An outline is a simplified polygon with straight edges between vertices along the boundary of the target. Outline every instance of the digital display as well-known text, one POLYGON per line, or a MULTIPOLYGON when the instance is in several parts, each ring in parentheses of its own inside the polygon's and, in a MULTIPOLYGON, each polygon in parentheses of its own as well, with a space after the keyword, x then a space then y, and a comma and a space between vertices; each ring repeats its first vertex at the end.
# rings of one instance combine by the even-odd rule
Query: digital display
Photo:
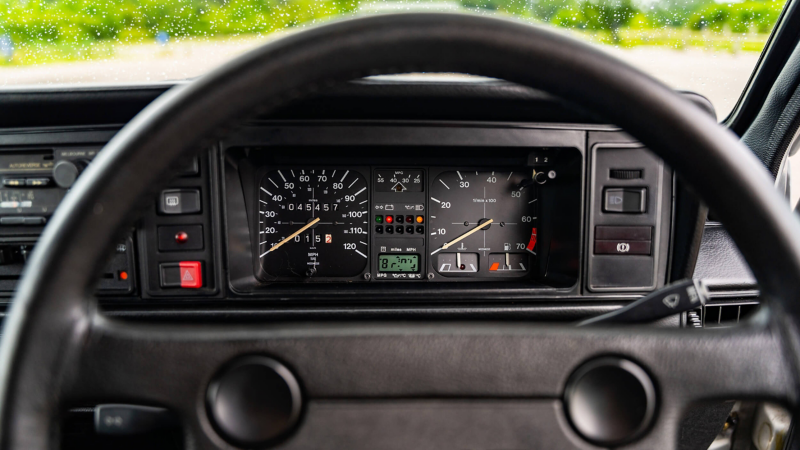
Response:
POLYGON ((61 189, 51 188, 53 189, 0 189, 0 216, 17 215, 37 215, 48 216, 52 214, 63 198, 66 192, 61 189))
POLYGON ((415 273, 419 271, 419 255, 415 254, 380 254, 378 262, 378 271, 382 273, 406 273, 410 272, 415 273))

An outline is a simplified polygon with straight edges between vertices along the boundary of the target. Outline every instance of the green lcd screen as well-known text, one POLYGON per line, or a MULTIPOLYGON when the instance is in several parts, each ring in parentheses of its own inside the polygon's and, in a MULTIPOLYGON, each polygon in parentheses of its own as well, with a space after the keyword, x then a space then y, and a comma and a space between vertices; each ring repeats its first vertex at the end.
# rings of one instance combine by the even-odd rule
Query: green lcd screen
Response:
POLYGON ((378 271, 382 273, 415 273, 419 272, 419 255, 415 254, 379 254, 378 271))

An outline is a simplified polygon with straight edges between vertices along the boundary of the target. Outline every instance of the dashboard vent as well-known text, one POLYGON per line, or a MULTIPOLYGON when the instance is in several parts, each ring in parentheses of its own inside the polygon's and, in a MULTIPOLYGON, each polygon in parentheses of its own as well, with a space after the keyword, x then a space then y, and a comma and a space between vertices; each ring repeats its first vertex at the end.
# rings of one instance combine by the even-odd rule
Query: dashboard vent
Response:
POLYGON ((609 175, 611 179, 629 180, 636 179, 641 179, 643 176, 643 170, 619 169, 610 169, 610 173, 609 175))
POLYGON ((682 326, 685 328, 723 328, 733 326, 746 319, 758 309, 760 303, 755 299, 741 299, 724 303, 719 302, 705 305, 701 308, 696 308, 685 313, 682 318, 682 326))
POLYGON ((711 328, 728 327, 736 324, 754 311, 758 306, 758 304, 738 304, 734 305, 706 305, 704 313, 704 327, 711 328))

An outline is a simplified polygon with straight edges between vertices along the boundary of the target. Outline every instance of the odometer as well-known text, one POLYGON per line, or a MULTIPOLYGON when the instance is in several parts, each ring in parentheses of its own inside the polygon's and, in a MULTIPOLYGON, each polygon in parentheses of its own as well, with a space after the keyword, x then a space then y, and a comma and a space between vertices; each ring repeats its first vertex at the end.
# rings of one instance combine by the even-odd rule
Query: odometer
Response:
POLYGON ((444 276, 486 277, 520 277, 529 273, 536 250, 538 214, 538 187, 525 172, 495 171, 455 170, 441 173, 431 181, 429 209, 430 219, 429 251, 438 273, 444 276))
POLYGON ((259 258, 264 272, 275 277, 353 277, 358 275, 366 268, 368 251, 368 209, 369 191, 365 177, 355 170, 341 169, 315 169, 283 168, 266 173, 259 185, 259 258))
POLYGON ((384 273, 400 273, 407 272, 416 273, 420 271, 419 259, 419 255, 415 254, 381 254, 378 259, 378 271, 384 273))

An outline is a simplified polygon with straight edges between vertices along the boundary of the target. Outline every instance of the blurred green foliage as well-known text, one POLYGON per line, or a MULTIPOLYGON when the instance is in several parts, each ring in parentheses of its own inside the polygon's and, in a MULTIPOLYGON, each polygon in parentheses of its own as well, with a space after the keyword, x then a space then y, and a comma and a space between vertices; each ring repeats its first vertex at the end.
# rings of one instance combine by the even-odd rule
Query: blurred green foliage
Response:
POLYGON ((631 0, 460 0, 466 8, 501 11, 517 16, 530 17, 562 27, 587 30, 611 32, 615 41, 620 39, 619 30, 626 27, 658 29, 667 27, 678 28, 685 27, 695 31, 712 30, 717 32, 746 33, 769 33, 776 22, 784 6, 784 2, 772 0, 748 0, 738 3, 718 3, 713 0, 656 0, 635 2, 631 0))
POLYGON ((0 0, 0 34, 10 35, 15 42, 75 42, 110 39, 132 41, 155 37, 160 31, 172 37, 230 35, 258 33, 265 33, 333 16, 351 13, 358 5, 358 0, 187 0, 0 0))
POLYGON ((767 33, 771 31, 781 12, 782 5, 775 2, 751 1, 741 3, 729 4, 721 4, 713 3, 700 8, 692 13, 686 22, 689 28, 693 30, 710 29, 716 31, 723 31, 727 28, 734 33, 745 33, 750 32, 767 33))
MULTIPOLYGON (((0 0, 0 48, 0 64, 7 63, 32 63, 50 60, 81 59, 103 57, 113 53, 112 44, 188 38, 264 34, 341 15, 355 13, 369 2, 358 0, 0 0)), ((726 36, 769 33, 776 22, 785 3, 775 0, 747 0, 741 3, 717 3, 712 0, 451 0, 455 4, 468 9, 499 12, 592 34, 599 41, 622 46, 643 45, 667 45, 678 47, 691 44, 697 40, 671 37, 664 40, 662 30, 684 30, 709 36, 715 33, 726 36)), ((760 50, 765 39, 756 39, 761 45, 740 46, 732 50, 760 50)), ((405 1, 400 4, 417 4, 421 1, 405 1)))

